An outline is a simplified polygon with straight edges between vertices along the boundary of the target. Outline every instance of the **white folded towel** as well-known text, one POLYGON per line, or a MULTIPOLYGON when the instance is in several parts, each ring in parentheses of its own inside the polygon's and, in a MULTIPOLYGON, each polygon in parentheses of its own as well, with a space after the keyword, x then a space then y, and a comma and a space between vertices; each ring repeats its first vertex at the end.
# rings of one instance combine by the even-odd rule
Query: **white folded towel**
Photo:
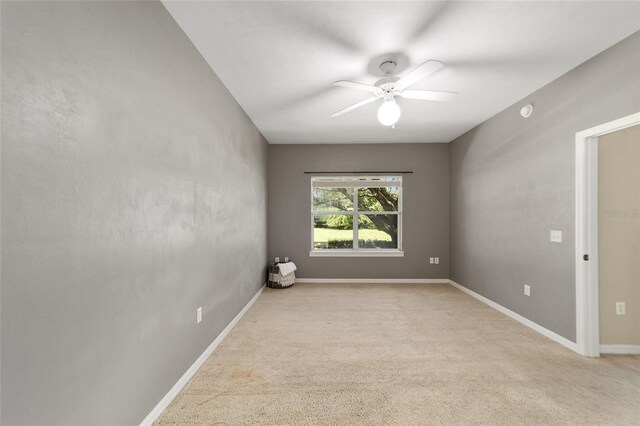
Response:
POLYGON ((296 265, 292 262, 288 262, 286 263, 279 263, 278 265, 280 272, 281 276, 283 276, 283 277, 292 273, 297 269, 296 265))

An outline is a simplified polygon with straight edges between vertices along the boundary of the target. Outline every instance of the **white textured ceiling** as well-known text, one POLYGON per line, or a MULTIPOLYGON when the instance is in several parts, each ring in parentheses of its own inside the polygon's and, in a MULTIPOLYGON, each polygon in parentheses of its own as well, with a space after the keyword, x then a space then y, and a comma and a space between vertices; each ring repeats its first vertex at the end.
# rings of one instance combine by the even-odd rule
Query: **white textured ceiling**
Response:
POLYGON ((165 1, 165 6, 270 143, 448 142, 631 34, 640 29, 640 2, 254 2, 211 2, 165 1), (394 129, 381 126, 376 119, 377 102, 333 119, 329 114, 368 97, 368 93, 332 86, 333 81, 345 79, 372 84, 379 78, 377 65, 389 55, 399 60, 400 76, 430 58, 442 61, 446 67, 411 88, 459 92, 458 98, 449 103, 398 99, 403 115, 394 129))

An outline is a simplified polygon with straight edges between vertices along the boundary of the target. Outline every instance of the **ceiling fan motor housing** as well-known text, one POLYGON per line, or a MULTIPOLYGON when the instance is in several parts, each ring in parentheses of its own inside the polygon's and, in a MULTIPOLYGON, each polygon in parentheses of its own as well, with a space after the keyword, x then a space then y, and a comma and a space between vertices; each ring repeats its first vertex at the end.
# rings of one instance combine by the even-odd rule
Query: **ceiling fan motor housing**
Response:
POLYGON ((399 79, 399 77, 393 76, 397 65, 396 61, 386 61, 381 64, 379 68, 386 76, 376 82, 374 85, 382 89, 382 93, 378 94, 386 100, 394 99, 392 98, 396 95, 395 88, 395 84, 399 79))
POLYGON ((388 76, 390 77, 385 77, 379 80, 374 84, 381 89, 379 96, 384 97, 385 100, 392 98, 397 94, 395 88, 395 84, 399 79, 398 77, 388 76))

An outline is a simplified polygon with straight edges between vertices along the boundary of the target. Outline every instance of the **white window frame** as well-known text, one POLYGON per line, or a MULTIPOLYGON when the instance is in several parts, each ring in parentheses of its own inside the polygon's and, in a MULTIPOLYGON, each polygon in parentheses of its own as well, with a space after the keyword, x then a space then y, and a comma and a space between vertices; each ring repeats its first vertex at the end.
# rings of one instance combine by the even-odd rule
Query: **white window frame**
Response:
POLYGON ((338 176, 334 177, 320 176, 315 176, 310 179, 310 215, 311 221, 310 226, 311 234, 310 245, 311 247, 309 255, 313 257, 404 257, 404 252, 402 249, 402 227, 403 215, 402 211, 403 193, 402 176, 390 175, 382 176, 338 176), (360 214, 368 215, 389 214, 395 214, 398 218, 398 248, 392 249, 358 248, 358 218, 360 214), (316 249, 314 246, 314 217, 317 215, 338 215, 352 215, 353 219, 353 249, 316 249), (338 187, 342 187, 337 185, 341 180, 349 184, 344 186, 354 188, 353 202, 354 206, 352 211, 336 212, 315 212, 313 202, 314 182, 324 180, 332 183, 338 187), (395 183, 389 186, 398 186, 398 208, 397 212, 393 212, 385 211, 381 212, 365 211, 359 211, 357 199, 358 188, 364 188, 371 187, 370 182, 377 182, 381 179, 393 179, 395 183), (358 185, 361 181, 363 185, 358 185))

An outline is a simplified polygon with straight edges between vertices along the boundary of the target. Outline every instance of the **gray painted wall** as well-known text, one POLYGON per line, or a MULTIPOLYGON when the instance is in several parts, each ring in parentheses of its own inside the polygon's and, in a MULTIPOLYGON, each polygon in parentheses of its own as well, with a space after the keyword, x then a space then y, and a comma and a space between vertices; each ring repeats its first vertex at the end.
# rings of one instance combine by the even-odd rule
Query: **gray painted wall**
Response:
POLYGON ((450 143, 451 279, 575 342, 575 218, 575 132, 640 111, 640 32, 635 34, 595 57, 450 143), (518 110, 528 102, 536 106, 532 117, 523 120, 518 110), (548 241, 550 229, 563 230, 564 242, 559 244, 548 241), (524 283, 531 284, 531 297, 523 296, 524 283))
POLYGON ((140 422, 264 283, 266 256, 266 211, 267 143, 161 4, 157 2, 52 2, 16 3, 2 2, 2 312, 2 424, 132 424, 140 422), (196 307, 203 306, 204 322, 195 325, 196 307))
POLYGON ((269 257, 290 256, 298 267, 297 277, 309 278, 448 278, 449 226, 448 176, 449 148, 447 144, 356 144, 352 145, 270 145, 269 154, 269 257), (341 258, 309 257, 311 240, 310 191, 310 177, 304 171, 350 171, 354 170, 395 171, 410 170, 415 173, 403 176, 403 248, 405 254, 404 258, 341 258), (429 265, 428 257, 440 256, 440 265, 429 265))

